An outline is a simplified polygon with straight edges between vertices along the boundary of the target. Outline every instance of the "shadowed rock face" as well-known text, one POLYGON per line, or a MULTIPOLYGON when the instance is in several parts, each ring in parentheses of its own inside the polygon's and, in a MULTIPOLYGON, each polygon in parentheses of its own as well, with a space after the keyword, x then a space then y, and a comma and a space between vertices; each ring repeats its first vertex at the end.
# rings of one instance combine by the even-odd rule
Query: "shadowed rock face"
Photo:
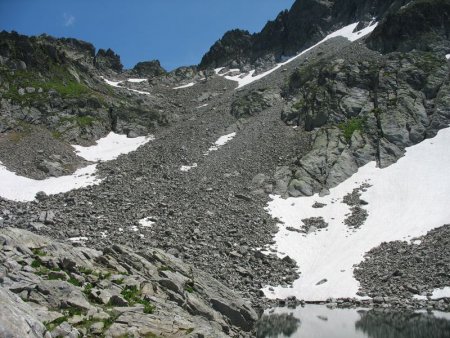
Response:
POLYGON ((439 0, 435 1, 421 1, 413 2, 397 11, 390 12, 378 27, 374 31, 368 40, 369 47, 379 50, 385 53, 396 51, 401 51, 406 52, 415 49, 427 51, 431 50, 438 44, 444 44, 450 47, 448 40, 450 32, 450 3, 445 0, 439 0))
POLYGON ((273 54, 277 60, 281 56, 295 55, 298 51, 306 48, 314 44, 331 32, 346 25, 359 21, 369 22, 374 18, 378 20, 382 18, 388 10, 393 10, 402 6, 411 0, 391 0, 387 1, 377 0, 337 0, 333 1, 311 0, 297 0, 289 11, 285 10, 278 15, 276 19, 267 23, 260 33, 252 35, 245 31, 235 30, 227 32, 221 40, 217 41, 205 55, 199 66, 201 68, 244 65, 268 54, 273 54))

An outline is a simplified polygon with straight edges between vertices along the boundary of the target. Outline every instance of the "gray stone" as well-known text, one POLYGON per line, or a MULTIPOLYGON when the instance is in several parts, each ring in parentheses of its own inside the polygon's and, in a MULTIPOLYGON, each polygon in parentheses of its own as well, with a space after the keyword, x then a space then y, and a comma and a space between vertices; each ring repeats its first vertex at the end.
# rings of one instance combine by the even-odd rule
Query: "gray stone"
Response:
POLYGON ((28 304, 24 302, 17 296, 0 286, 0 301, 2 309, 0 311, 0 337, 43 337, 46 330, 44 325, 35 317, 35 312, 28 304))

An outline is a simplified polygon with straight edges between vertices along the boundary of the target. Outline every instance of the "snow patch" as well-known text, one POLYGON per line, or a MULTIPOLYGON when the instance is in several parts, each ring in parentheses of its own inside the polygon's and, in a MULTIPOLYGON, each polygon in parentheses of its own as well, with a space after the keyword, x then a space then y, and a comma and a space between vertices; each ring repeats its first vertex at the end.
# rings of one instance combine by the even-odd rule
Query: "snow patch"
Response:
POLYGON ((111 132, 108 135, 98 140, 94 146, 85 147, 78 145, 72 145, 78 155, 89 161, 106 161, 116 159, 119 155, 128 153, 135 150, 150 141, 154 140, 154 136, 145 136, 133 138, 129 138, 125 135, 122 135, 111 132))
POLYGON ((131 78, 127 79, 128 82, 135 83, 141 83, 147 81, 147 79, 131 78))
POLYGON ((71 237, 73 238, 69 238, 69 242, 70 241, 74 243, 82 243, 89 240, 88 237, 71 237))
MULTIPOLYGON (((42 191, 49 195, 67 192, 71 190, 85 187, 93 185, 99 184, 103 181, 95 176, 97 164, 93 164, 77 170, 71 175, 56 177, 52 177, 42 180, 37 180, 21 176, 9 170, 0 162, 0 196, 7 199, 17 201, 30 201, 34 200, 36 193, 42 191)), ((119 155, 128 153, 135 150, 140 146, 154 139, 153 136, 132 138, 128 138, 124 135, 119 135, 111 132, 105 137, 98 140, 96 145, 85 147, 77 145, 73 145, 78 155, 90 161, 105 161, 117 158, 119 155)))
MULTIPOLYGON (((258 75, 254 76, 255 70, 252 70, 248 73, 240 74, 232 76, 223 76, 229 80, 238 82, 238 87, 235 89, 241 88, 247 85, 263 78, 277 70, 283 66, 293 61, 309 51, 313 49, 329 39, 337 37, 343 37, 347 39, 352 42, 357 40, 369 34, 376 28, 377 24, 376 22, 371 22, 368 27, 354 33, 354 31, 360 22, 356 22, 340 29, 332 33, 327 36, 322 40, 316 44, 311 47, 304 50, 300 53, 284 62, 278 64, 273 68, 265 72, 258 75)), ((218 74, 224 68, 215 68, 216 74, 218 74)), ((230 70, 231 72, 236 70, 230 70)))
POLYGON ((219 75, 220 71, 224 69, 226 67, 220 67, 215 69, 214 70, 216 75, 219 75))
POLYGON ((109 80, 103 77, 101 77, 108 85, 119 88, 125 88, 118 85, 124 81, 115 81, 109 80))
MULTIPOLYGON (((450 298, 450 287, 446 287, 442 288, 434 289, 431 296, 429 298, 433 300, 435 300, 443 298, 450 298)), ((427 296, 421 295, 414 295, 413 297, 414 299, 423 300, 427 300, 428 298, 427 296)))
POLYGON ((195 84, 196 83, 192 82, 185 85, 183 85, 176 87, 172 88, 176 90, 178 89, 181 89, 191 87, 195 85, 195 84))
POLYGON ((229 134, 221 136, 214 144, 214 145, 210 147, 206 153, 204 154, 205 156, 209 154, 210 152, 218 150, 220 147, 224 145, 230 141, 236 136, 236 132, 234 132, 229 134))
POLYGON ((198 109, 208 106, 208 104, 205 104, 201 105, 195 108, 198 109))
POLYGON ((189 166, 186 166, 184 165, 180 167, 180 171, 185 172, 187 172, 194 168, 196 168, 198 166, 197 163, 195 163, 189 166))
POLYGON ((154 222, 152 217, 149 217, 142 219, 137 222, 143 227, 151 227, 156 223, 154 222))
MULTIPOLYGON (((112 81, 107 79, 102 76, 101 78, 109 85, 114 87, 123 89, 141 94, 147 95, 151 95, 150 94, 149 92, 137 90, 121 86, 118 85, 122 83, 125 81, 112 81)), ((138 79, 129 79, 126 81, 133 82, 137 82, 135 81, 129 81, 132 80, 138 80, 138 79)))
POLYGON ((77 170, 71 175, 57 177, 53 177, 43 180, 37 180, 17 175, 17 174, 7 169, 0 163, 0 196, 9 200, 26 202, 34 200, 36 193, 42 191, 48 194, 56 194, 70 191, 71 190, 98 184, 102 181, 95 176, 96 168, 96 164, 91 165, 77 170))
POLYGON ((285 224, 280 224, 280 230, 274 237, 276 243, 273 249, 277 249, 280 257, 288 255, 297 262, 301 272, 299 279, 294 282, 292 288, 276 287, 274 291, 264 288, 265 295, 270 298, 284 298, 295 295, 299 299, 314 301, 326 300, 328 298, 355 297, 360 285, 353 276, 353 266, 364 260, 364 254, 381 243, 423 236, 429 231, 450 222, 450 210, 448 206, 448 197, 450 193, 450 177, 444 168, 450 168, 450 128, 440 130, 435 138, 426 140, 415 146, 408 148, 405 155, 394 164, 384 169, 377 168, 375 162, 371 162, 359 169, 357 173, 338 186, 330 190, 330 195, 323 197, 317 196, 284 199, 274 195, 266 210, 274 217, 278 218, 285 224), (363 207, 368 211, 368 217, 363 225, 357 230, 350 230, 343 222, 349 212, 349 206, 341 202, 343 197, 365 182, 373 185, 361 194, 361 198, 369 203, 363 207), (286 230, 287 226, 299 229, 302 225, 301 219, 322 216, 329 226, 321 231, 306 235, 286 230), (312 208, 315 202, 327 204, 322 208, 312 208), (317 285, 324 278, 327 282, 317 285))
POLYGON ((446 56, 445 56, 447 60, 450 60, 450 54, 446 54, 446 56))

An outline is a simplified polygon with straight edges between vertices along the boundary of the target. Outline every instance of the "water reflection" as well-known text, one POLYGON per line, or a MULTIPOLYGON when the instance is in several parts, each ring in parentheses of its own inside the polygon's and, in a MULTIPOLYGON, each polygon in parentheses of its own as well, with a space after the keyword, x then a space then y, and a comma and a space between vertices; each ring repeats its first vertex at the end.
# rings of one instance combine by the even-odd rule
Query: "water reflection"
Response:
POLYGON ((446 338, 450 337, 450 320, 442 318, 438 318, 432 314, 409 312, 394 312, 378 311, 372 310, 363 314, 361 318, 355 325, 356 329, 366 333, 368 337, 375 338, 427 338, 431 337, 436 338, 446 338))
POLYGON ((282 336, 289 337, 295 332, 296 332, 300 324, 300 320, 298 318, 294 317, 292 313, 289 314, 283 313, 282 314, 278 314, 264 315, 261 319, 257 324, 257 338, 276 338, 282 336))
POLYGON ((329 309, 324 306, 311 305, 295 309, 279 308, 265 314, 257 324, 257 338, 280 338, 289 337, 296 338, 300 337, 311 338, 408 338, 450 338, 450 313, 435 312, 431 313, 421 313, 409 311, 390 311, 375 309, 371 310, 365 309, 329 309))

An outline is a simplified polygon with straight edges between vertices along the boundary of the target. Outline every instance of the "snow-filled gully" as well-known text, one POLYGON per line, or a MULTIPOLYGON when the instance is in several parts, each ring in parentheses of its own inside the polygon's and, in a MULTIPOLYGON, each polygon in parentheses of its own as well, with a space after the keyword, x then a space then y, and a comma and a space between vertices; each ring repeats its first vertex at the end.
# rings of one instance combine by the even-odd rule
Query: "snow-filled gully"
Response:
POLYGON ((280 229, 274 238, 276 243, 272 249, 276 249, 280 257, 288 255, 297 262, 301 273, 299 279, 294 282, 292 287, 265 287, 263 290, 268 298, 284 298, 292 296, 309 301, 321 301, 330 298, 355 297, 360 285, 353 276, 354 265, 362 261, 365 253, 384 242, 404 240, 416 243, 413 239, 450 222, 450 210, 448 206, 450 193, 450 177, 447 172, 450 167, 450 128, 440 130, 437 136, 407 149, 405 156, 389 167, 379 170, 373 161, 360 168, 354 175, 338 186, 330 190, 330 195, 323 197, 315 196, 283 199, 279 196, 273 196, 267 207, 267 212, 281 220, 280 229), (363 183, 368 183, 372 186, 361 193, 361 198, 369 204, 363 206, 368 212, 368 217, 363 225, 357 230, 351 230, 343 222, 349 212, 349 205, 342 203, 342 198, 363 183), (307 234, 287 230, 287 227, 302 228, 302 219, 322 216, 329 225, 326 229, 307 234), (326 204, 323 208, 312 208, 315 202, 326 204))

